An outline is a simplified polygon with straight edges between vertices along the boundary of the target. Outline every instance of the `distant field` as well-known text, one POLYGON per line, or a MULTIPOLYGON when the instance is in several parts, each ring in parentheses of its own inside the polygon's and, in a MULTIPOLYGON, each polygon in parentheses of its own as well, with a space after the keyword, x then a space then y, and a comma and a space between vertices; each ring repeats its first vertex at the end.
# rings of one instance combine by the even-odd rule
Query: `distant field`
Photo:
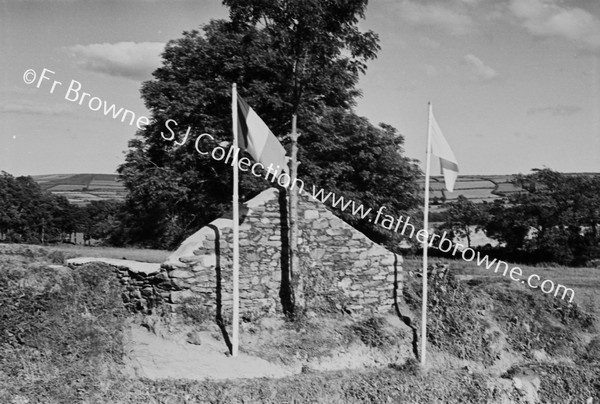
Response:
POLYGON ((470 200, 476 201, 487 200, 492 200, 498 198, 500 196, 492 194, 493 188, 481 188, 477 189, 458 189, 454 192, 450 192, 444 191, 446 199, 450 201, 455 200, 461 195, 465 197, 470 200))
POLYGON ((72 184, 59 184, 61 185, 57 185, 50 187, 46 188, 52 192, 71 191, 80 191, 85 190, 85 186, 84 185, 72 184))
POLYGON ((496 186, 497 185, 488 180, 478 181, 479 180, 476 180, 472 181, 462 181, 458 182, 456 187, 455 188, 456 190, 471 189, 491 189, 493 190, 496 186))
POLYGON ((68 199, 70 203, 77 205, 85 205, 96 200, 124 200, 127 191, 123 184, 119 182, 117 174, 54 174, 50 175, 41 175, 32 177, 43 189, 59 195, 64 196, 68 199))
MULTIPOLYGON (((32 176, 32 178, 45 190, 65 196, 72 204, 84 205, 94 200, 124 200, 127 191, 123 184, 119 182, 117 174, 52 174, 32 176)), ((431 176, 430 181, 430 198, 449 201, 457 199, 460 194, 474 202, 490 201, 520 190, 511 183, 514 176, 508 175, 464 175, 458 177, 455 187, 455 192, 450 193, 445 190, 445 184, 442 176, 431 176)), ((422 178, 417 181, 423 190, 425 179, 422 178)))
POLYGON ((100 247, 64 244, 54 245, 14 244, 0 243, 0 255, 10 254, 16 252, 30 249, 34 250, 43 250, 47 252, 59 252, 63 254, 66 259, 78 257, 110 258, 115 259, 124 259, 152 263, 163 263, 172 252, 165 250, 134 248, 100 247))
POLYGON ((77 245, 70 245, 44 246, 42 247, 51 251, 59 251, 69 257, 87 257, 104 258, 125 259, 143 262, 156 263, 163 263, 171 253, 170 251, 149 249, 128 248, 106 247, 92 247, 77 245))
MULTIPOLYGON (((433 176, 430 180, 430 199, 435 198, 450 201, 455 200, 461 195, 474 202, 491 201, 505 195, 518 191, 519 189, 510 182, 514 176, 506 175, 487 175, 482 176, 459 176, 455 185, 455 191, 451 193, 446 191, 443 176, 433 176)), ((424 189, 424 178, 418 181, 424 189)))

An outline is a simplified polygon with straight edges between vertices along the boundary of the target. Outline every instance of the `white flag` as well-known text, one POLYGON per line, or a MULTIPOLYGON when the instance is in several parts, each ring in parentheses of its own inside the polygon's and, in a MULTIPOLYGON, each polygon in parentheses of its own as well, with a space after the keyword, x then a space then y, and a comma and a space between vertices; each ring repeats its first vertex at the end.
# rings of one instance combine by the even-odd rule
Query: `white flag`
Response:
POLYGON ((448 191, 453 192, 455 182, 457 178, 459 170, 457 161, 455 156, 444 136, 434 117, 432 112, 430 112, 429 126, 429 130, 431 138, 431 153, 440 158, 440 163, 445 182, 446 187, 448 191))
POLYGON ((256 161, 262 164, 266 167, 271 164, 280 168, 275 168, 276 172, 288 172, 286 156, 286 151, 279 141, 265 123, 247 103, 243 98, 238 96, 238 147, 248 151, 256 161))

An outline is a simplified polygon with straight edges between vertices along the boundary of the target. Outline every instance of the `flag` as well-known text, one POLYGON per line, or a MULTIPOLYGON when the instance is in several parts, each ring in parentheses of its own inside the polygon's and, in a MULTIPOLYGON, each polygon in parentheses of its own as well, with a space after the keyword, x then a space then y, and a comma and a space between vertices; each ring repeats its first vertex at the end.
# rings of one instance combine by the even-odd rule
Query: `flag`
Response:
POLYGON ((429 128, 431 139, 431 153, 440 158, 440 164, 447 191, 453 192, 455 182, 457 178, 459 170, 457 161, 455 156, 444 136, 434 117, 432 112, 430 112, 429 128))
POLYGON ((248 104, 239 95, 237 98, 238 114, 238 147, 247 151, 253 157, 255 161, 259 162, 266 167, 270 165, 279 172, 288 172, 286 154, 285 150, 279 141, 264 122, 248 104))

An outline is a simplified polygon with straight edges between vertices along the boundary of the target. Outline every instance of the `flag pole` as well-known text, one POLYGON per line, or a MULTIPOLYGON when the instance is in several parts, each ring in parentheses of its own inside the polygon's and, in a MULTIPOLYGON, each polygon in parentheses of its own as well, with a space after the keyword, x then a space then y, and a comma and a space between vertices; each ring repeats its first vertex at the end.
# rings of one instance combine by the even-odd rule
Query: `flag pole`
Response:
POLYGON ((298 167, 297 155, 298 151, 298 138, 300 134, 297 131, 297 116, 294 112, 292 116, 291 148, 290 171, 290 177, 293 185, 289 189, 289 197, 290 237, 290 276, 292 283, 294 309, 300 311, 304 309, 303 298, 303 291, 300 274, 298 250, 298 191, 294 185, 297 177, 298 167))
MULTIPOLYGON (((234 152, 233 169, 233 275, 233 294, 232 343, 231 351, 232 357, 238 356, 239 336, 239 206, 238 202, 239 198, 238 183, 238 162, 237 164, 238 153, 234 152)), ((238 127, 237 88, 235 82, 232 87, 232 111, 233 147, 238 148, 238 127)))
MULTIPOLYGON (((426 330, 427 322, 427 292, 428 240, 429 239, 425 238, 422 245, 423 251, 423 284, 422 301, 421 354, 421 366, 425 368, 426 360, 426 348, 427 334, 426 330)), ((424 214, 423 229, 428 233, 429 194, 430 174, 431 146, 431 128, 432 106, 430 102, 428 104, 428 125, 427 134, 426 157, 425 190, 424 188, 424 214)))

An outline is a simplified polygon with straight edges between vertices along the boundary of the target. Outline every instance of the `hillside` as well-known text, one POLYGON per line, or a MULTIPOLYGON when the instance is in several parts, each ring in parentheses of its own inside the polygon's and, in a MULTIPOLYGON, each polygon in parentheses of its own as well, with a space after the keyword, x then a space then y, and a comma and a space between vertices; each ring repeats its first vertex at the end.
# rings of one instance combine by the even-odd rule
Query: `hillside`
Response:
MULTIPOLYGON (((448 192, 445 188, 443 176, 432 176, 430 179, 430 199, 433 204, 444 201, 451 201, 456 199, 461 195, 474 202, 492 201, 496 199, 518 191, 519 189, 511 183, 513 175, 491 175, 485 176, 469 175, 467 176, 458 176, 455 188, 455 192, 448 192)), ((424 187, 424 178, 419 180, 422 190, 424 187)))
MULTIPOLYGON (((51 174, 31 176, 35 181, 41 185, 43 189, 59 195, 65 196, 71 203, 81 205, 88 203, 94 200, 123 200, 127 192, 123 184, 119 182, 117 174, 51 174)), ((432 205, 444 201, 451 201, 456 199, 461 195, 474 202, 492 201, 496 199, 518 191, 520 189, 512 184, 513 175, 464 175, 458 177, 455 188, 455 192, 448 192, 445 188, 443 176, 432 176, 430 180, 431 200, 432 205)), ((418 182, 424 188, 425 179, 421 178, 418 182)), ((596 173, 578 173, 576 174, 599 175, 596 173)))
MULTIPOLYGON (((457 179, 454 192, 448 192, 445 188, 444 180, 443 176, 432 176, 430 179, 430 198, 432 205, 438 202, 455 200, 461 195, 474 202, 490 202, 496 199, 519 191, 521 189, 512 183, 515 175, 460 175, 457 179)), ((568 176, 577 175, 596 176, 600 173, 564 173, 568 176)), ((425 178, 423 178, 418 181, 422 189, 424 189, 425 178)))
POLYGON ((65 197, 73 204, 80 205, 84 205, 92 201, 103 200, 124 200, 127 191, 123 185, 118 181, 118 176, 114 174, 52 174, 48 175, 37 175, 32 177, 43 189, 65 197))
MULTIPOLYGON (((64 196, 73 204, 85 204, 91 201, 112 199, 123 200, 127 192, 125 188, 118 180, 118 176, 114 174, 52 174, 32 176, 34 180, 44 189, 56 194, 64 196)), ((442 176, 432 176, 430 185, 432 203, 437 200, 453 200, 462 195, 476 202, 489 201, 518 190, 510 183, 512 175, 491 175, 489 176, 460 176, 457 181, 455 192, 447 192, 444 188, 444 181, 442 176)), ((424 187, 424 178, 418 182, 424 187)))

